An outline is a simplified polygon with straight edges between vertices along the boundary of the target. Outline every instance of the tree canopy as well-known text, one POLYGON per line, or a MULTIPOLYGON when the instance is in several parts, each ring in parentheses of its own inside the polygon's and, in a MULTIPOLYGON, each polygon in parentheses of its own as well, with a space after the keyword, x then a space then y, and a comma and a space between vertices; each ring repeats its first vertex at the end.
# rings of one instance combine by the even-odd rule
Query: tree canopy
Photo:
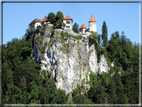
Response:
POLYGON ((72 29, 75 33, 79 33, 78 27, 80 26, 76 23, 75 22, 72 29))
POLYGON ((102 31, 102 39, 103 41, 102 46, 107 47, 107 44, 108 39, 107 35, 108 37, 107 30, 107 26, 105 21, 103 22, 102 31))
POLYGON ((52 23, 55 23, 56 21, 56 17, 54 13, 52 12, 51 11, 48 15, 48 21, 52 23))

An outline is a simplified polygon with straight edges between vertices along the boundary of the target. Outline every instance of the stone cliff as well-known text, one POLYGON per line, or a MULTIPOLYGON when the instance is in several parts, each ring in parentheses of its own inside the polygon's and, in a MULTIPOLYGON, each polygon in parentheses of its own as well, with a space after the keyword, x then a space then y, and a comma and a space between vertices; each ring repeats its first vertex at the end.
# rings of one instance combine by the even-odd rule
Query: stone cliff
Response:
MULTIPOLYGON (((104 72, 108 72, 109 68, 106 60, 104 56, 105 55, 101 55, 99 64, 98 62, 97 64, 97 58, 96 51, 94 45, 90 45, 89 42, 89 40, 87 38, 77 39, 73 37, 68 37, 64 36, 63 38, 60 34, 61 30, 54 30, 50 28, 52 27, 47 27, 49 28, 45 31, 43 36, 42 37, 41 47, 45 45, 43 44, 46 44, 45 49, 43 53, 40 51, 38 50, 41 50, 40 45, 37 45, 36 42, 36 38, 38 38, 38 36, 36 37, 35 35, 34 50, 33 55, 35 59, 37 62, 41 62, 42 65, 41 70, 41 75, 43 70, 47 71, 47 75, 50 73, 52 77, 56 78, 55 79, 57 88, 60 88, 66 91, 66 93, 70 93, 73 89, 77 87, 77 84, 81 85, 82 82, 86 88, 86 90, 90 88, 90 86, 88 82, 90 80, 89 77, 90 71, 94 72, 98 72, 100 73, 104 71, 104 72)), ((72 32, 73 31, 68 31, 68 33, 72 32)))

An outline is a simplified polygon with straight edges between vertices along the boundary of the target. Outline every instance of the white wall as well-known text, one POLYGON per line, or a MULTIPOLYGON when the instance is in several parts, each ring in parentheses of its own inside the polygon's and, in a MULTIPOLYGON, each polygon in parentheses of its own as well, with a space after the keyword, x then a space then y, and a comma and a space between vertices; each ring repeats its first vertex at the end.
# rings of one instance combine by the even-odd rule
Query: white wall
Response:
POLYGON ((89 22, 89 31, 97 32, 96 22, 89 22))
POLYGON ((85 30, 85 28, 82 28, 78 30, 82 33, 85 33, 86 28, 85 30))
POLYGON ((66 24, 65 29, 68 29, 67 27, 67 26, 71 27, 69 29, 73 29, 72 28, 72 20, 63 20, 63 24, 64 22, 66 24), (67 24, 66 21, 70 21, 70 24, 67 24))
POLYGON ((86 34, 88 37, 91 33, 90 32, 86 32, 86 34))
POLYGON ((36 29, 38 26, 41 26, 41 23, 39 22, 35 22, 34 28, 36 29))
POLYGON ((83 28, 83 32, 84 34, 86 29, 84 28, 83 28))

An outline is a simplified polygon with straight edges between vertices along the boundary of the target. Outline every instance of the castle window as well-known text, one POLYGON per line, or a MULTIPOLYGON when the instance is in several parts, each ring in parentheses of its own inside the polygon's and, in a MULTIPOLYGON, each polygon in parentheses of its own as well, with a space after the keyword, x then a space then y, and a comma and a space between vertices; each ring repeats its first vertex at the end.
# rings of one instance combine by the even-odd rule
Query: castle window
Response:
POLYGON ((70 20, 69 22, 67 19, 66 24, 70 24, 70 20))

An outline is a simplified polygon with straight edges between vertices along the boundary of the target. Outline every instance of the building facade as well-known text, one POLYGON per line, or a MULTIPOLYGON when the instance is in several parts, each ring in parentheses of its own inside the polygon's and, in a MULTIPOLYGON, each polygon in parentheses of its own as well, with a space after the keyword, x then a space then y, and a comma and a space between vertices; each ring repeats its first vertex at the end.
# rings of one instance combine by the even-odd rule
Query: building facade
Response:
POLYGON ((85 37, 90 35, 91 33, 91 31, 96 32, 97 32, 96 21, 94 17, 92 16, 89 21, 89 28, 87 30, 87 27, 83 24, 80 26, 79 31, 80 34, 85 37))
POLYGON ((83 24, 82 24, 79 29, 79 32, 85 34, 85 32, 87 29, 87 27, 83 24))
POLYGON ((29 30, 34 29, 35 29, 39 26, 41 26, 47 23, 47 16, 46 16, 42 19, 34 19, 29 25, 29 29, 28 27, 29 30))
POLYGON ((73 19, 67 15, 64 19, 63 17, 63 23, 65 23, 65 28, 63 29, 72 29, 72 25, 73 19))
POLYGON ((89 31, 92 32, 90 31, 97 32, 96 23, 96 21, 94 17, 92 16, 89 21, 89 31))

